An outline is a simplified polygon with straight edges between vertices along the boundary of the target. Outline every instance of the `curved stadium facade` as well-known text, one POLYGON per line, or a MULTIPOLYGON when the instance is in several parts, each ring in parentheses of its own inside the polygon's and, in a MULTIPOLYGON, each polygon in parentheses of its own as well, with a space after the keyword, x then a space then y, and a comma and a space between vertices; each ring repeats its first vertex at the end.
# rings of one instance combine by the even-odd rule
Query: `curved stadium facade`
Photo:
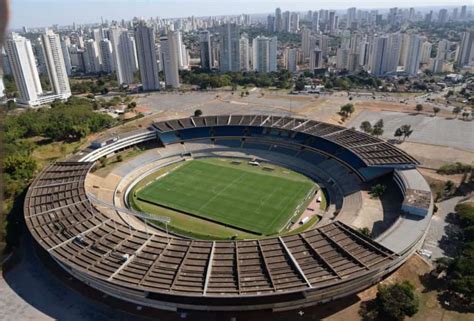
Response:
POLYGON ((406 153, 384 141, 351 129, 307 119, 262 115, 224 115, 175 119, 156 122, 149 128, 98 141, 65 161, 55 163, 42 171, 34 181, 27 193, 24 210, 26 223, 35 240, 64 270, 93 288, 126 301, 159 309, 176 310, 240 311, 245 310, 289 310, 325 302, 360 291, 376 283, 398 267, 415 251, 424 238, 432 215, 433 203, 429 186, 416 168, 418 162, 406 153), (336 215, 324 218, 313 228, 293 235, 270 237, 257 240, 211 241, 193 239, 168 234, 137 219, 131 224, 118 204, 125 203, 125 192, 132 185, 130 175, 145 167, 149 170, 184 159, 216 156, 257 158, 295 170, 314 179, 326 191, 330 210, 336 215), (361 184, 366 184, 383 175, 392 176, 403 198, 402 213, 388 229, 375 239, 367 238, 344 221, 355 214, 364 215, 360 197, 361 184), (131 164, 115 189, 114 199, 118 200, 114 213, 98 205, 86 191, 86 178, 97 160, 135 145, 150 142, 157 144, 154 159, 143 159, 131 164))

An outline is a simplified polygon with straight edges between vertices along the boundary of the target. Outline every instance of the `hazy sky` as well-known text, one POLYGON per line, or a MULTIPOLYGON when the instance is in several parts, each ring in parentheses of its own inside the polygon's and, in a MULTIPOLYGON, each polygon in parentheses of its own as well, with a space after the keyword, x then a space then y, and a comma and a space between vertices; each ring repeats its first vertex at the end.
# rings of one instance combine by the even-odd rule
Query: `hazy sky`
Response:
POLYGON ((11 0, 12 6, 12 15, 11 28, 48 26, 54 24, 67 25, 73 22, 84 23, 99 22, 101 16, 110 20, 128 19, 135 16, 148 18, 154 16, 166 17, 203 16, 248 13, 265 13, 273 11, 278 6, 285 10, 296 11, 325 8, 345 9, 352 6, 370 8, 386 8, 396 6, 400 7, 421 6, 457 5, 472 4, 472 0, 400 0, 396 1, 362 0, 358 1, 344 0, 272 0, 148 0, 11 0))

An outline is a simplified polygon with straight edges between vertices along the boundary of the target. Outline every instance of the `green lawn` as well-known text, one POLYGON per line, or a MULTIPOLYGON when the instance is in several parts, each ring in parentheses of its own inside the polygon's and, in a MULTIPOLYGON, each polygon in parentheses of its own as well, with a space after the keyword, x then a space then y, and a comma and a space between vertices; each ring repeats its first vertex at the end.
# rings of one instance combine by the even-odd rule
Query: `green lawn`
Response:
POLYGON ((315 187, 314 183, 304 176, 288 170, 272 166, 274 171, 266 171, 259 167, 251 167, 244 161, 238 165, 231 164, 230 160, 218 159, 200 159, 186 162, 167 174, 148 184, 137 191, 135 196, 141 201, 170 208, 253 233, 268 235, 280 232, 294 214, 298 215, 297 208, 315 187))

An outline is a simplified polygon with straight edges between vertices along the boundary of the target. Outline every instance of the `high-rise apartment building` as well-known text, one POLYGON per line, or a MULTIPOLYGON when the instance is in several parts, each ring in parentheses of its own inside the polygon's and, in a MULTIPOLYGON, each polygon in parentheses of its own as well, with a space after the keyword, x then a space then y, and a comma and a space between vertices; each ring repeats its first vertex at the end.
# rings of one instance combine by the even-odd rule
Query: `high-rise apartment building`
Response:
POLYGON ((135 28, 135 38, 137 49, 138 62, 142 85, 144 91, 160 90, 159 71, 156 47, 155 44, 155 32, 154 28, 148 25, 142 20, 135 28))
POLYGON ((67 75, 70 76, 71 76, 72 72, 72 66, 71 59, 69 51, 70 41, 69 37, 65 36, 61 38, 61 47, 65 63, 67 75))
POLYGON ((309 66, 311 71, 313 71, 316 69, 322 68, 323 66, 323 55, 321 49, 318 47, 315 48, 315 49, 311 51, 310 57, 310 61, 309 66))
POLYGON ((284 53, 285 68, 291 73, 296 73, 297 71, 298 48, 285 48, 284 53))
POLYGON ((259 36, 255 38, 254 37, 252 46, 253 54, 253 69, 258 72, 265 73, 270 72, 277 71, 277 38, 275 37, 270 38, 266 37, 259 36))
POLYGON ((109 39, 104 39, 100 41, 100 50, 102 58, 102 63, 101 68, 103 72, 110 73, 114 71, 115 71, 115 65, 114 56, 112 53, 112 45, 109 39))
POLYGON ((120 84, 130 84, 134 82, 134 73, 136 70, 136 63, 134 49, 134 45, 129 34, 128 30, 115 26, 109 29, 109 38, 112 48, 113 61, 115 65, 114 68, 117 74, 117 79, 120 84))
POLYGON ((85 50, 84 55, 85 69, 86 73, 97 73, 101 72, 101 66, 99 58, 99 54, 100 48, 97 47, 96 42, 92 39, 90 39, 85 42, 85 50))
POLYGON ((413 76, 416 75, 419 69, 420 62, 421 56, 421 52, 422 40, 419 36, 415 34, 411 34, 409 44, 407 58, 405 65, 405 72, 409 75, 413 76))
POLYGON ((201 31, 199 34, 200 54, 200 64, 202 69, 208 70, 212 69, 212 58, 211 39, 210 32, 206 30, 205 31, 201 31))
POLYGON ((220 71, 224 72, 228 72, 230 71, 235 72, 241 70, 240 61, 240 30, 238 25, 230 23, 224 24, 221 29, 220 40, 220 71))
POLYGON ((240 38, 240 62, 241 70, 244 71, 249 71, 250 69, 250 52, 248 35, 245 33, 243 33, 240 38))
POLYGON ((167 37, 161 37, 160 42, 161 46, 160 50, 161 54, 161 60, 165 78, 166 87, 177 88, 180 86, 179 77, 179 36, 177 32, 173 31, 169 31, 167 37))
POLYGON ((48 29, 44 34, 41 35, 44 53, 48 74, 53 91, 57 95, 62 99, 66 99, 71 96, 71 92, 65 62, 62 51, 61 43, 59 35, 48 29))
POLYGON ((42 93, 42 89, 31 43, 28 39, 13 33, 7 39, 5 45, 6 51, 19 94, 17 101, 21 104, 35 106, 40 104, 39 98, 42 93))
POLYGON ((275 11, 275 31, 279 32, 283 31, 283 22, 282 13, 280 8, 277 8, 275 11))
POLYGON ((470 65, 474 63, 474 30, 470 30, 462 33, 461 43, 460 44, 456 60, 458 65, 461 67, 468 65, 470 65))
POLYGON ((389 44, 389 40, 388 36, 381 36, 374 39, 371 56, 370 61, 371 61, 370 65, 371 74, 375 76, 383 76, 386 72, 387 67, 387 63, 389 59, 389 52, 388 48, 389 44))

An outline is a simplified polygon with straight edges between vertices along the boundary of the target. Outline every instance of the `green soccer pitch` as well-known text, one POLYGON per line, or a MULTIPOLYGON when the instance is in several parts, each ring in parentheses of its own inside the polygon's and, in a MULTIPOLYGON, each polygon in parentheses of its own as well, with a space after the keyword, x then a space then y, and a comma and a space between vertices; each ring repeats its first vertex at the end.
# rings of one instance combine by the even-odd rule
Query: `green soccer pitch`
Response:
POLYGON ((233 161, 226 159, 208 158, 188 161, 175 168, 135 191, 133 196, 138 203, 143 202, 164 207, 182 212, 217 223, 248 232, 263 235, 271 235, 281 232, 286 226, 289 221, 299 215, 309 197, 314 195, 316 187, 315 183, 305 176, 289 170, 271 165, 265 168, 248 165, 246 160, 233 161))

